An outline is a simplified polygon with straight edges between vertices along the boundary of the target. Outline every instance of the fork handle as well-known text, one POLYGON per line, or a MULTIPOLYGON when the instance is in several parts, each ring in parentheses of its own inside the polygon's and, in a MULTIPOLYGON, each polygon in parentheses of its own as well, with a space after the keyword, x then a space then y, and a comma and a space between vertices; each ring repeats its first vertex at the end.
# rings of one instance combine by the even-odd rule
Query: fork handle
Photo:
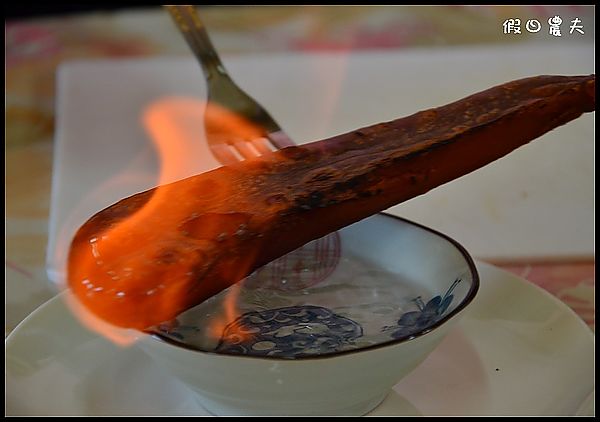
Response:
POLYGON ((175 5, 173 6, 165 6, 170 13, 185 39, 203 68, 203 69, 208 80, 219 76, 229 76, 216 51, 194 6, 188 5, 175 5))

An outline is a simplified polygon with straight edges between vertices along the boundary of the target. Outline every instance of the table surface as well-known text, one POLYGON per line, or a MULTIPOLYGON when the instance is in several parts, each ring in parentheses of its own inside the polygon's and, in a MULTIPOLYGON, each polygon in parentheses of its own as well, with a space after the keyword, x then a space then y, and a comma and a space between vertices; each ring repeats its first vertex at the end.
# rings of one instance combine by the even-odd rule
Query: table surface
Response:
MULTIPOLYGON (((55 75, 58 64, 72 59, 171 56, 190 56, 188 48, 165 12, 156 6, 152 8, 103 12, 6 22, 6 263, 6 306, 5 335, 11 332, 19 322, 38 306, 56 294, 56 288, 46 280, 45 251, 48 238, 48 219, 51 191, 54 125, 55 75)), ((531 42, 548 43, 586 43, 592 47, 594 38, 594 6, 484 6, 478 7, 456 6, 336 6, 246 7, 202 7, 201 11, 214 43, 222 54, 249 54, 291 51, 356 51, 531 42), (561 38, 547 33, 547 19, 559 15, 563 21, 561 38), (521 19, 523 26, 520 34, 504 34, 502 23, 511 18, 521 19), (542 31, 533 34, 525 29, 525 23, 533 18, 542 23, 542 31), (584 33, 569 33, 570 21, 580 18, 584 33)), ((575 311, 591 329, 595 330, 595 260, 591 258, 577 261, 511 262, 492 263, 522 277, 552 293, 575 311)))

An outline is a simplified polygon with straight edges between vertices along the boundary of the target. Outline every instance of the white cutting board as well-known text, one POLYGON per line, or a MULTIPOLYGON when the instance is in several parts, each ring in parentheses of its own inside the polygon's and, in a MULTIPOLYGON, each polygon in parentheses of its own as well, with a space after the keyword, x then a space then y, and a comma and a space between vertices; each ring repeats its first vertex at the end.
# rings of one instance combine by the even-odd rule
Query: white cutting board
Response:
MULTIPOLYGON (((68 244, 76 229, 94 213, 119 199, 158 184, 159 162, 148 125, 142 123, 145 113, 158 111, 169 122, 174 138, 189 142, 178 159, 178 165, 170 180, 184 177, 219 166, 204 144, 201 105, 206 93, 202 72, 192 57, 74 62, 61 66, 58 79, 57 120, 47 269, 52 280, 61 280, 68 244)), ((308 142, 445 104, 506 81, 541 74, 594 74, 593 45, 565 46, 540 45, 389 51, 361 53, 250 55, 224 58, 224 63, 237 83, 263 104, 298 144, 308 142)), ((566 259, 592 258, 594 251, 594 119, 591 113, 550 133, 486 167, 393 208, 389 212, 440 230, 459 241, 476 257, 489 260, 566 259)))

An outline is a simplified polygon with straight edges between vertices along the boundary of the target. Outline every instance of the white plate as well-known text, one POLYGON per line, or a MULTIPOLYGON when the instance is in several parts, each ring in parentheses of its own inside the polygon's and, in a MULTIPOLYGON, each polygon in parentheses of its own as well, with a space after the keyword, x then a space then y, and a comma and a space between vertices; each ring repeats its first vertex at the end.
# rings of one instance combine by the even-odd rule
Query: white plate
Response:
MULTIPOLYGON (((566 305, 534 285, 487 264, 477 262, 481 278, 481 289, 458 326, 418 368, 398 384, 372 415, 555 415, 594 414, 594 338, 590 330, 566 305)), ((136 347, 121 348, 81 327, 64 304, 60 295, 38 309, 19 325, 6 340, 6 415, 207 415, 187 388, 157 368, 150 359, 136 347)))

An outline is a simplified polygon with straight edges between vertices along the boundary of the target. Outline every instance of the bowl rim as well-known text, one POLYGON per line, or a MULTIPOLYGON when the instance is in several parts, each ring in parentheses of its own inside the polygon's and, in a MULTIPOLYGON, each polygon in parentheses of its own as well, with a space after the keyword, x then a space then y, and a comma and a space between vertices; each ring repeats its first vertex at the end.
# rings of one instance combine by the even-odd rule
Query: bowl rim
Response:
POLYGON ((356 349, 351 349, 312 356, 287 357, 275 356, 261 356, 218 352, 198 349, 163 336, 155 332, 143 331, 144 337, 150 337, 150 341, 157 341, 181 349, 204 355, 242 359, 263 360, 269 362, 297 362, 311 360, 333 359, 337 357, 360 353, 367 351, 395 346, 417 339, 439 328, 467 307, 473 301, 480 287, 479 275, 473 259, 465 248, 457 241, 449 236, 434 229, 404 218, 384 212, 380 212, 374 215, 395 219, 429 232, 447 241, 456 248, 465 260, 472 275, 472 282, 470 288, 465 297, 452 311, 431 325, 413 334, 356 349))

